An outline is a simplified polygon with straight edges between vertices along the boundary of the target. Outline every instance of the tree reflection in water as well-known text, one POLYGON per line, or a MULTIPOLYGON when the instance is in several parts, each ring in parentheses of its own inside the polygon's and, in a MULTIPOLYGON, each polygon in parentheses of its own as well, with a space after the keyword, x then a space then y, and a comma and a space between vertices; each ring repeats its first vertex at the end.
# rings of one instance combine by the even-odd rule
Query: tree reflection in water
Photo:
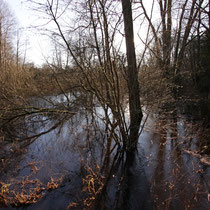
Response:
MULTIPOLYGON (((208 203, 207 197, 209 188, 209 167, 201 164, 199 158, 189 155, 182 150, 187 149, 196 150, 199 144, 196 143, 200 140, 196 137, 191 121, 190 123, 176 114, 165 116, 150 116, 140 137, 137 150, 132 153, 125 153, 114 140, 116 133, 112 133, 106 129, 106 125, 99 119, 94 111, 83 109, 77 109, 75 115, 70 115, 62 113, 48 114, 38 114, 24 120, 27 130, 25 134, 36 137, 26 149, 19 160, 17 156, 15 163, 1 174, 1 180, 5 183, 10 183, 15 180, 19 180, 27 176, 31 179, 39 179, 42 183, 47 184, 51 178, 58 178, 62 177, 62 182, 59 187, 51 191, 47 191, 43 197, 36 203, 27 207, 27 209, 64 209, 68 206, 77 209, 83 208, 104 209, 208 209, 208 203), (31 163, 33 163, 37 170, 32 170, 31 163)), ((100 111, 100 107, 97 107, 97 111, 100 111)))

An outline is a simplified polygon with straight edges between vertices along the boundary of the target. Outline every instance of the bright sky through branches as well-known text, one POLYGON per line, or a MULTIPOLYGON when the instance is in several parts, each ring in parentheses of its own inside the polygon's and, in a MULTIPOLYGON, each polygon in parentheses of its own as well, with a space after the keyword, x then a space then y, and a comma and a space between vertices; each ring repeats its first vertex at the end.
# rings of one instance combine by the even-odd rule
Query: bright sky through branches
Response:
POLYGON ((36 24, 37 18, 33 12, 26 6, 23 0, 5 0, 12 12, 13 13, 16 20, 20 29, 20 34, 21 42, 25 44, 27 49, 26 54, 26 58, 27 62, 32 62, 36 65, 41 65, 45 62, 45 58, 43 58, 48 56, 50 52, 48 50, 49 48, 47 44, 46 38, 45 38, 39 34, 40 33, 35 31, 37 30, 30 27, 36 24))
MULTIPOLYGON (((52 57, 52 41, 51 43, 49 37, 41 35, 40 30, 33 27, 36 25, 41 25, 47 22, 44 22, 44 20, 38 18, 37 13, 36 13, 31 9, 28 7, 30 6, 29 2, 27 3, 26 4, 27 0, 4 0, 8 5, 15 17, 19 25, 17 26, 21 29, 20 35, 22 43, 27 43, 26 48, 27 49, 26 54, 26 58, 27 62, 32 62, 36 65, 41 65, 46 62, 46 60, 50 58, 51 55, 52 57)), ((142 50, 143 46, 137 34, 140 34, 141 38, 146 35, 147 28, 141 28, 141 31, 139 31, 140 23, 139 21, 135 21, 134 24, 134 33, 136 50, 137 56, 142 50)), ((146 2, 145 0, 145 5, 151 7, 151 0, 147 0, 146 2)), ((125 47, 123 44, 121 50, 125 52, 125 47)))

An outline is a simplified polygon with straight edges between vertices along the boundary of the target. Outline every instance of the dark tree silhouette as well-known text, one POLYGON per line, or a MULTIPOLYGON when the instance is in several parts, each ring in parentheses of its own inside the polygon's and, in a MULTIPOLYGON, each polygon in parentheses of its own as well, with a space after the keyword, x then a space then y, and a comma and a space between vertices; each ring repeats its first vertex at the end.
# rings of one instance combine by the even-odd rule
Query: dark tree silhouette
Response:
POLYGON ((130 0, 122 0, 122 4, 124 21, 124 26, 126 43, 127 63, 127 77, 128 77, 127 81, 129 93, 129 98, 130 120, 130 132, 127 144, 127 150, 131 150, 135 149, 137 144, 139 131, 141 120, 143 115, 142 114, 140 100, 140 96, 137 67, 136 63, 136 59, 134 43, 133 26, 132 11, 131 4, 130 0))

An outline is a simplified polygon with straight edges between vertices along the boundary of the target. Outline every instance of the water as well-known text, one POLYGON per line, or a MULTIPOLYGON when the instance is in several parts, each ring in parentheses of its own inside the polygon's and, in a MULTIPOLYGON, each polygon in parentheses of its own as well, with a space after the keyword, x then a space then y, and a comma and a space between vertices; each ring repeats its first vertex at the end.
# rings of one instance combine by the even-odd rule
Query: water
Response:
MULTIPOLYGON (((210 167, 200 162, 200 157, 188 153, 185 151, 195 151, 199 149, 199 139, 196 132, 194 123, 187 120, 181 115, 162 117, 156 115, 150 114, 140 137, 137 150, 132 153, 126 153, 121 150, 110 140, 107 141, 107 136, 102 122, 86 111, 81 107, 76 114, 70 116, 63 114, 34 116, 26 119, 27 122, 28 134, 33 135, 40 133, 45 133, 39 136, 20 153, 6 170, 2 171, 0 179, 3 183, 13 183, 9 187, 17 194, 19 192, 29 193, 31 188, 37 187, 38 185, 43 187, 42 195, 34 204, 13 206, 8 205, 8 209, 66 209, 69 204, 74 209, 88 209, 90 204, 93 209, 186 209, 209 209, 208 195, 210 192, 210 167), (27 184, 23 185, 23 180, 38 180, 43 184, 27 184), (48 186, 53 183, 51 178, 53 178, 58 185, 54 190, 48 186)), ((59 101, 59 104, 67 101, 59 97, 48 97, 47 102, 44 100, 45 106, 50 107, 51 102, 59 101)), ((97 106, 97 112, 103 115, 101 108, 97 106)), ((43 105, 43 101, 39 101, 35 100, 36 103, 43 105)))

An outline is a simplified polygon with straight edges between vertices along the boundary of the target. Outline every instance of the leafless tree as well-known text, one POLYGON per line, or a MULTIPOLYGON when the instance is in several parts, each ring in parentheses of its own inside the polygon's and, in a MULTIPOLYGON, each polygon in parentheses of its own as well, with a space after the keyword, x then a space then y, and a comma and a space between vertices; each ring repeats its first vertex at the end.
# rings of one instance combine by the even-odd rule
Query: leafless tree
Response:
POLYGON ((51 1, 47 0, 43 3, 38 1, 29 1, 34 3, 35 9, 44 13, 48 17, 48 21, 56 26, 58 30, 53 30, 53 36, 56 37, 63 49, 67 51, 70 56, 75 69, 79 72, 79 77, 74 78, 80 85, 82 90, 88 92, 94 96, 104 111, 104 120, 108 135, 112 135, 117 145, 123 145, 128 150, 135 147, 138 139, 140 122, 142 117, 139 95, 139 88, 135 54, 133 42, 133 36, 132 19, 131 1, 122 1, 124 8, 125 38, 126 36, 128 67, 122 61, 120 53, 121 42, 116 44, 120 38, 119 34, 122 33, 122 26, 123 20, 121 3, 117 1, 103 0, 69 1, 51 1), (128 125, 125 115, 125 103, 128 92, 130 115, 130 122, 128 125), (69 20, 70 24, 65 24, 67 19, 71 14, 75 16, 74 21, 69 20))
POLYGON ((191 1, 187 0, 183 1, 159 0, 155 2, 159 6, 160 24, 161 27, 157 28, 154 24, 152 19, 149 18, 148 12, 145 7, 142 0, 140 4, 146 18, 151 28, 152 33, 155 38, 156 53, 155 56, 157 57, 159 68, 163 70, 166 75, 175 75, 179 73, 182 67, 186 47, 189 43, 191 39, 191 34, 193 31, 196 24, 197 19, 199 15, 199 8, 205 4, 205 0, 197 1, 191 1))
POLYGON ((0 64, 1 72, 3 68, 6 68, 7 64, 13 59, 12 50, 12 41, 14 30, 14 20, 6 3, 3 3, 5 2, 1 0, 0 9, 0 64))
POLYGON ((129 101, 130 117, 130 132, 128 148, 129 147, 137 148, 136 147, 138 139, 138 134, 141 121, 143 115, 142 114, 140 100, 139 86, 138 77, 138 73, 136 63, 136 58, 134 45, 133 24, 132 11, 131 4, 130 0, 122 0, 123 15, 124 17, 125 34, 126 44, 127 58, 128 68, 127 66, 128 86, 129 101))

